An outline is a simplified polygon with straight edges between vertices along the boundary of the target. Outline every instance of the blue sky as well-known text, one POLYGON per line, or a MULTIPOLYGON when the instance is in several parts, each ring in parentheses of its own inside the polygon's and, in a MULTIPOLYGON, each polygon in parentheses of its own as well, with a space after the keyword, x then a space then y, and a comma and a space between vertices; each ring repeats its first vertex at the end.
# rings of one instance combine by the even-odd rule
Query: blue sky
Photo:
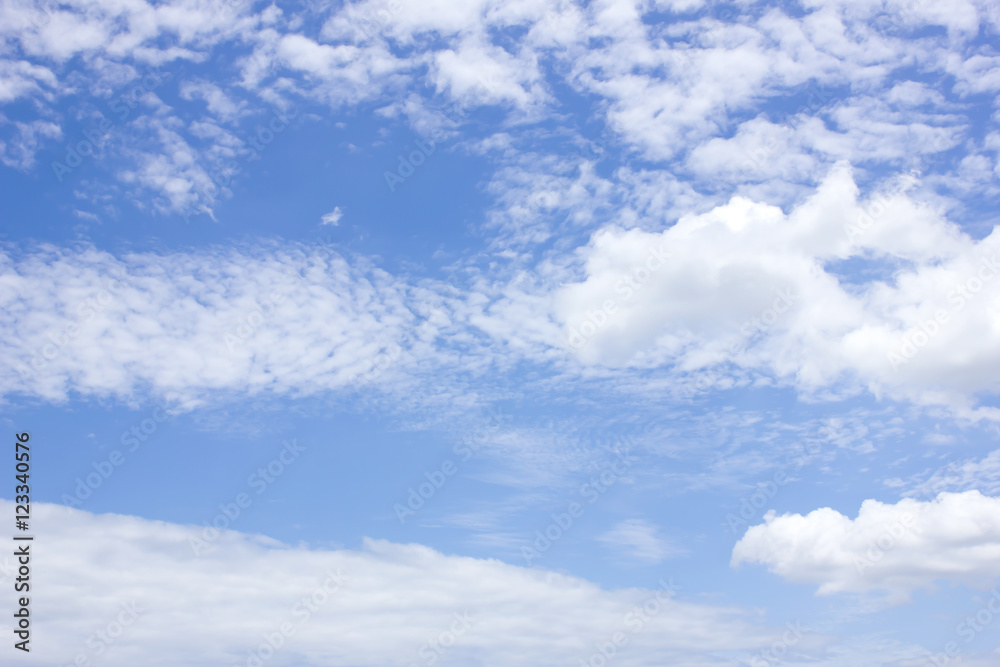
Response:
MULTIPOLYGON (((31 432, 37 561, 36 647, 28 657, 6 646, 4 664, 324 665, 924 665, 996 665, 1000 583, 1000 278, 1000 200, 998 10, 986 0, 715 3, 698 0, 501 2, 444 0, 289 4, 76 0, 58 5, 11 2, 2 7, 0 69, 0 389, 7 432, 31 432), (126 626, 121 608, 140 608, 126 626)), ((0 489, 0 503, 12 510, 13 486, 0 489)))

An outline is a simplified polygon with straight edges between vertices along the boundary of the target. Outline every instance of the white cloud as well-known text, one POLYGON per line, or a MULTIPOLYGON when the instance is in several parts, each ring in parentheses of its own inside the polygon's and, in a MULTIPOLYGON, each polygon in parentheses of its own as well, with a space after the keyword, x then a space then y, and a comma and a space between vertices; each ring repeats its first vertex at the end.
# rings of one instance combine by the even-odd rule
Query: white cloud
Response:
POLYGON ((905 495, 910 496, 925 496, 948 490, 958 490, 977 489, 989 493, 1000 493, 1000 448, 979 459, 972 458, 961 462, 953 462, 946 464, 935 470, 924 480, 914 485, 905 495))
POLYGON ((960 493, 942 493, 934 500, 923 502, 904 498, 894 505, 872 500, 863 501, 857 518, 852 519, 830 508, 817 509, 806 515, 788 514, 778 516, 772 511, 765 515, 765 523, 750 527, 733 549, 731 564, 758 563, 791 582, 818 584, 818 594, 883 592, 891 602, 905 601, 915 589, 929 589, 938 581, 967 584, 982 589, 992 587, 1000 576, 1000 498, 985 496, 976 490, 960 493))
MULTIPOLYGON (((275 257, 262 257, 259 249, 243 254, 134 255, 121 259, 93 251, 5 260, 10 312, 8 344, 0 353, 2 387, 61 400, 69 390, 127 395, 141 385, 188 401, 211 391, 321 392, 351 387, 375 357, 396 344, 408 351, 392 364, 394 374, 410 364, 432 374, 448 369, 474 374, 499 360, 526 358, 573 373, 598 371, 606 377, 626 378, 637 369, 659 367, 681 381, 690 372, 719 368, 730 379, 764 377, 797 387, 806 396, 834 396, 864 391, 929 405, 946 405, 971 418, 996 417, 996 411, 975 401, 976 393, 997 391, 1000 368, 1000 332, 994 321, 1000 298, 994 258, 1000 259, 1000 231, 977 241, 896 186, 861 200, 849 167, 841 163, 806 201, 789 211, 740 197, 700 215, 688 215, 661 231, 608 225, 572 253, 565 247, 532 268, 526 265, 504 284, 475 277, 467 294, 458 294, 447 284, 426 280, 416 285, 338 256, 314 258, 297 245, 278 247, 275 257), (22 381, 16 370, 39 358, 48 338, 80 318, 70 310, 101 291, 101 280, 121 269, 136 278, 41 371, 22 381), (289 295, 252 335, 231 345, 225 341, 275 288, 289 295), (863 281, 846 281, 837 268, 847 259, 869 263, 884 272, 863 281), (257 277, 231 266, 256 266, 257 277), (304 265, 311 268, 296 278, 288 273, 304 265)), ((542 182, 547 210, 568 209, 604 198, 605 181, 581 174, 581 179, 542 182)), ((170 180, 152 163, 141 177, 170 180)))
MULTIPOLYGON (((905 194, 906 185, 892 185, 862 200, 848 164, 838 164, 806 201, 788 211, 740 197, 703 214, 686 216, 661 232, 610 225, 600 230, 575 254, 578 265, 538 275, 544 282, 508 293, 508 303, 534 304, 514 314, 500 304, 492 306, 500 327, 549 336, 554 320, 563 332, 546 344, 570 350, 585 365, 615 368, 669 366, 681 372, 728 363, 790 382, 807 393, 866 389, 900 398, 972 410, 974 392, 996 391, 1000 368, 1000 333, 993 314, 1000 303, 1000 280, 993 280, 1000 257, 1000 231, 976 242, 937 212, 905 194), (881 267, 887 277, 849 283, 840 273, 839 264, 850 259, 881 267)), ((986 409, 969 415, 994 415, 986 409)))
POLYGON ((0 103, 7 103, 15 100, 30 93, 42 93, 44 86, 51 88, 57 84, 56 76, 48 68, 24 61, 16 61, 5 59, 0 59, 0 103))
MULTIPOLYGON (((0 357, 0 393, 25 392, 61 402, 71 392, 129 397, 141 386, 183 404, 194 404, 210 393, 271 391, 300 393, 351 388, 367 382, 384 382, 405 365, 409 347, 420 344, 429 324, 404 305, 403 289, 377 268, 352 265, 337 255, 296 246, 240 253, 235 251, 169 255, 138 254, 119 259, 91 248, 74 253, 49 248, 16 262, 4 254, 0 260, 5 341, 0 357)), ((419 311, 422 299, 410 305, 419 311)))
MULTIPOLYGON (((96 515, 56 505, 35 502, 32 511, 37 533, 31 561, 39 592, 32 597, 34 641, 30 657, 9 655, 6 665, 69 664, 81 653, 96 663, 97 630, 105 631, 120 618, 131 623, 121 632, 113 626, 114 645, 99 657, 101 665, 240 665, 285 623, 295 632, 264 664, 393 665, 424 664, 429 642, 454 628, 458 641, 439 658, 446 664, 537 665, 569 664, 588 657, 595 641, 621 631, 629 634, 629 649, 615 660, 624 667, 655 664, 728 665, 732 661, 720 655, 730 651, 754 652, 769 643, 768 628, 751 625, 742 611, 662 597, 638 633, 625 624, 628 614, 654 597, 657 581, 645 589, 606 590, 575 577, 488 560, 445 555, 423 546, 366 540, 361 550, 327 551, 302 547, 290 548, 264 537, 225 532, 197 557, 189 542, 202 536, 203 528, 112 514, 96 515), (135 620, 121 610, 134 601, 139 613, 135 620), (455 624, 455 615, 468 613, 471 627, 455 624), (338 589, 328 573, 339 571, 344 583, 338 589), (302 598, 312 598, 313 611, 307 613, 302 598), (326 580, 330 593, 320 591, 326 580)), ((0 608, 10 618, 13 596, 4 596, 0 608)), ((0 500, 0 509, 13 513, 13 503, 0 500)))
POLYGON ((649 564, 656 564, 667 558, 679 554, 680 550, 673 546, 670 542, 659 536, 659 529, 645 520, 639 519, 630 519, 618 523, 613 529, 602 535, 600 539, 611 548, 623 553, 627 557, 649 564))
MULTIPOLYGON (((207 212, 228 192, 214 166, 241 156, 242 134, 215 123, 258 114, 264 100, 284 105, 301 97, 339 107, 379 99, 387 90, 403 101, 392 113, 418 125, 434 125, 421 110, 431 88, 459 106, 506 104, 520 122, 555 98, 550 78, 593 96, 606 128, 624 141, 623 157, 678 158, 676 173, 625 166, 606 176, 589 159, 523 151, 518 127, 476 147, 504 156, 491 188, 500 206, 487 217, 493 247, 520 272, 504 286, 480 279, 473 294, 457 305, 456 339, 484 332, 499 346, 477 353, 531 356, 546 363, 563 357, 569 336, 609 299, 618 299, 617 312, 575 355, 587 370, 666 366, 682 373, 731 361, 748 381, 754 373, 792 384, 815 395, 863 391, 973 410, 975 393, 996 391, 1000 361, 997 320, 1000 281, 990 281, 960 308, 950 301, 957 282, 970 280, 1000 247, 997 232, 975 242, 940 213, 899 191, 860 200, 850 169, 836 160, 861 160, 866 178, 872 162, 905 170, 955 144, 967 122, 953 92, 889 77, 901 62, 948 69, 962 81, 987 80, 996 67, 991 59, 948 56, 949 43, 933 38, 905 43, 862 25, 880 9, 871 3, 822 6, 796 20, 777 9, 729 25, 704 15, 655 24, 644 21, 644 10, 695 10, 698 2, 595 2, 584 8, 562 3, 351 3, 325 16, 320 36, 300 34, 306 18, 267 8, 253 15, 245 2, 214 9, 184 0, 159 6, 76 1, 63 5, 33 29, 26 3, 4 5, 6 34, 46 66, 83 53, 88 64, 59 95, 75 94, 91 83, 102 91, 112 71, 121 76, 123 53, 138 52, 148 64, 183 57, 205 59, 216 45, 229 41, 240 84, 201 80, 179 83, 180 96, 207 102, 191 120, 150 92, 147 115, 128 121, 129 147, 111 152, 126 159, 115 176, 156 198, 148 210, 207 212), (808 108, 784 125, 743 115, 762 102, 808 93, 813 80, 822 88, 858 82, 848 98, 831 100, 823 113, 808 108), (660 244, 675 258, 625 301, 618 282, 660 244), (714 195, 699 190, 711 178, 727 198, 745 154, 764 156, 736 199, 710 210, 714 195), (778 288, 802 295, 797 305, 765 330, 750 324, 773 306, 778 288), (922 327, 942 308, 950 319, 910 358, 898 363, 888 357, 911 348, 922 327), (876 278, 851 283, 837 268, 846 261, 874 265, 876 278), (495 40, 509 26, 526 30, 516 47, 495 40), (557 236, 553 251, 532 267, 525 258, 557 236), (586 235, 591 241, 572 254, 568 249, 586 235), (874 222, 854 234, 859 218, 874 222), (823 181, 803 204, 812 182, 823 181), (875 105, 882 91, 889 107, 875 105)), ((50 99, 59 69, 9 61, 0 67, 0 99, 30 95, 55 118, 50 99)), ((987 10, 964 2, 955 14, 893 6, 905 25, 945 21, 957 45, 987 10)), ((991 154, 970 155, 950 181, 931 172, 921 184, 987 191, 998 167, 991 154)), ((59 132, 54 120, 38 120, 22 140, 5 140, 3 160, 24 166, 39 140, 59 132)), ((90 386, 81 365, 55 384, 90 386)), ((423 346, 429 357, 448 345, 434 341, 423 346)))
POLYGON ((207 81, 197 81, 193 82, 183 82, 180 87, 179 92, 182 98, 187 100, 200 99, 206 103, 208 111, 224 121, 233 121, 238 119, 246 105, 246 101, 235 101, 223 90, 219 86, 207 81))
POLYGON ((339 206, 334 208, 331 212, 324 214, 321 218, 321 225, 328 225, 337 226, 343 215, 343 213, 339 206))
POLYGON ((44 139, 59 139, 62 135, 61 127, 51 122, 38 120, 28 123, 18 122, 14 124, 17 129, 17 134, 8 145, 0 141, 0 160, 8 166, 24 170, 30 169, 36 164, 35 156, 44 139))
MULTIPOLYGON (((109 72, 134 60, 146 65, 163 65, 177 59, 204 60, 223 42, 232 50, 241 81, 227 84, 226 79, 181 83, 181 96, 205 99, 207 111, 169 110, 177 126, 194 128, 207 122, 201 112, 232 121, 268 105, 286 106, 302 97, 337 108, 375 100, 389 92, 398 100, 404 87, 432 88, 460 106, 503 105, 515 121, 542 120, 556 96, 550 79, 597 98, 596 107, 606 127, 638 152, 657 161, 679 155, 702 179, 717 166, 730 173, 725 153, 760 152, 754 122, 742 117, 753 106, 802 93, 815 83, 822 87, 860 81, 859 100, 841 103, 825 125, 811 109, 793 128, 779 130, 778 152, 758 176, 777 180, 767 187, 745 190, 785 201, 800 193, 792 184, 817 175, 837 159, 896 161, 955 145, 957 121, 944 127, 913 116, 913 104, 932 104, 934 109, 949 108, 944 92, 961 95, 991 89, 997 69, 991 56, 957 54, 980 21, 992 21, 989 7, 966 2, 945 12, 905 3, 884 9, 898 25, 947 24, 952 42, 928 38, 903 42, 866 25, 882 8, 871 3, 820 6, 796 19, 775 8, 730 24, 703 15, 700 0, 646 3, 598 1, 582 9, 572 3, 413 1, 349 3, 339 8, 298 14, 267 7, 256 13, 247 1, 208 6, 194 0, 176 0, 154 6, 142 1, 122 4, 108 0, 77 0, 41 12, 29 2, 6 3, 0 31, 36 62, 0 60, 0 102, 30 96, 50 118, 58 98, 104 87, 109 72), (955 91, 931 90, 919 82, 897 83, 888 78, 898 68, 919 60, 923 69, 953 73, 960 81, 955 91), (81 69, 70 72, 72 84, 56 90, 57 65, 81 55, 81 69), (867 101, 878 99, 909 107, 907 115, 875 115, 867 101), (645 22, 644 12, 699 12, 670 22, 645 22), (526 32, 515 49, 502 36, 512 27, 526 32), (303 25, 323 20, 319 37, 303 34, 303 25), (742 121, 734 139, 721 138, 742 121)), ((196 169, 175 161, 172 142, 158 141, 148 156, 136 150, 129 157, 140 163, 117 172, 166 199, 155 207, 168 212, 194 205, 209 213, 214 203, 202 174, 218 156, 192 154, 196 169)))

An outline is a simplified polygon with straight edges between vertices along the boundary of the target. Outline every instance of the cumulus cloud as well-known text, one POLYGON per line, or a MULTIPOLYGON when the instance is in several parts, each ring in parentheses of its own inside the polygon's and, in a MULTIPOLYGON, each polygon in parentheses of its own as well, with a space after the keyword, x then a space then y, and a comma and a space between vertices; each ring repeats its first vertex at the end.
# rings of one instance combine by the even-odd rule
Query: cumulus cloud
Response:
MULTIPOLYGON (((5 124, 13 134, 0 140, 0 160, 27 169, 38 146, 60 135, 60 103, 84 88, 107 92, 143 75, 123 55, 166 68, 176 59, 204 60, 225 43, 241 82, 199 79, 172 82, 145 96, 122 146, 104 152, 123 161, 113 174, 136 190, 154 193, 153 210, 208 214, 229 189, 230 166, 249 156, 239 122, 258 118, 267 107, 290 110, 297 103, 337 106, 405 99, 382 109, 428 133, 436 126, 419 112, 432 100, 465 108, 488 105, 510 114, 505 132, 475 144, 500 163, 490 188, 498 206, 484 216, 492 248, 515 265, 506 284, 478 275, 475 292, 457 306, 454 341, 485 333, 496 351, 548 363, 569 357, 588 370, 662 367, 679 375, 728 365, 728 381, 779 380, 813 395, 841 395, 863 391, 931 404, 948 404, 975 418, 999 416, 972 397, 997 390, 1000 280, 993 280, 1000 241, 996 232, 975 240, 925 201, 888 182, 860 197, 851 164, 867 179, 887 166, 914 181, 910 168, 931 167, 918 188, 994 188, 993 137, 951 178, 934 173, 936 156, 960 141, 969 123, 955 97, 989 90, 996 62, 984 56, 943 57, 977 25, 996 20, 983 4, 963 3, 955 13, 876 3, 810 4, 798 19, 776 9, 749 11, 737 22, 719 21, 699 2, 573 4, 361 2, 321 11, 319 35, 302 35, 303 15, 235 2, 214 10, 183 0, 157 5, 78 1, 40 12, 27 2, 4 5, 0 31, 21 46, 26 59, 0 59, 0 101, 32 97, 45 119, 5 124), (577 157, 515 150, 537 139, 525 110, 537 121, 566 85, 597 100, 599 128, 602 147, 577 157), (915 48, 923 67, 951 72, 965 84, 951 91, 893 77, 915 48), (945 24, 950 37, 902 42, 893 31, 945 24), (656 163, 676 157, 676 169, 638 170, 628 163, 634 154, 656 163), (786 120, 750 110, 765 101, 779 107, 788 97, 786 120), (595 168, 617 148, 624 164, 609 175, 595 168), (559 237, 551 252, 531 267, 524 258, 559 237), (525 35, 517 47, 497 41, 508 27, 525 35), (672 11, 673 22, 647 21, 647 11, 672 11), (876 15, 890 18, 891 30, 865 26, 876 15), (171 107, 165 100, 174 94, 197 103, 171 107), (81 71, 64 72, 64 63, 78 55, 81 71), (857 92, 842 92, 848 81, 865 81, 857 92), (710 177, 720 196, 699 191, 710 177), (55 86, 68 73, 74 85, 55 86)), ((49 371, 53 379, 26 387, 54 398, 68 390, 122 391, 163 377, 118 350, 118 371, 93 374, 84 365, 49 371)), ((252 377, 283 378, 271 386, 340 386, 340 381, 316 384, 289 364, 252 377)), ((48 327, 34 324, 6 347, 11 369, 37 353, 19 339, 48 327)), ((198 371, 192 387, 237 386, 220 371, 198 371)), ((37 276, 58 291, 66 278, 40 266, 37 276)), ((379 341, 393 341, 399 332, 391 326, 379 341)), ((426 338, 426 356, 442 352, 426 338)), ((218 325, 209 317, 190 330, 218 325)), ((337 208, 320 220, 334 225, 337 208)), ((194 334, 170 338, 188 345, 194 334)), ((451 122, 449 136, 465 129, 451 122)))
MULTIPOLYGON (((1000 232, 976 242, 935 210, 906 195, 907 185, 889 185, 862 198, 848 165, 840 162, 806 200, 789 211, 738 196, 704 214, 685 216, 662 232, 608 225, 577 251, 583 277, 551 287, 549 319, 562 323, 561 340, 549 341, 573 352, 583 363, 617 367, 671 366, 681 371, 728 363, 792 382, 805 392, 852 386, 926 403, 943 403, 970 410, 974 392, 996 391, 1000 357, 994 317, 1000 296, 1000 232), (862 261, 881 269, 865 280, 849 279, 841 268, 846 261, 862 261)), ((996 416, 989 408, 978 416, 996 416)))
POLYGON ((855 520, 830 508, 817 509, 806 515, 794 514, 777 515, 772 511, 765 515, 765 523, 750 527, 733 549, 731 564, 756 563, 766 565, 770 571, 792 582, 817 584, 819 594, 880 592, 893 602, 905 601, 914 590, 932 588, 935 582, 964 583, 984 590, 995 584, 1000 574, 1000 498, 985 496, 974 490, 961 493, 941 493, 934 500, 923 502, 906 498, 893 505, 871 500, 864 501, 855 520))
MULTIPOLYGON (((189 402, 208 391, 318 392, 347 387, 372 371, 373 359, 392 350, 405 351, 390 366, 397 372, 410 360, 428 370, 443 363, 472 374, 494 360, 527 358, 574 374, 592 369, 622 377, 655 366, 682 380, 692 373, 716 372, 731 379, 761 377, 793 386, 807 396, 837 396, 865 391, 927 405, 945 405, 970 418, 997 418, 997 409, 978 403, 975 395, 997 390, 1000 373, 1000 334, 993 317, 1000 304, 1000 232, 975 241, 935 210, 907 195, 905 182, 860 196, 849 165, 840 163, 805 201, 788 211, 739 196, 704 213, 685 216, 662 231, 607 225, 576 251, 555 256, 500 283, 477 279, 463 296, 444 283, 397 278, 357 258, 350 262, 330 252, 317 256, 294 244, 237 251, 114 256, 94 250, 23 253, 3 257, 8 339, 0 354, 3 391, 24 391, 60 401, 70 391, 124 396, 142 386, 189 402), (127 276, 99 309, 83 305, 102 294, 110 277, 123 272, 127 276), (850 277, 840 269, 848 260, 871 265, 867 278, 850 277)), ((546 200, 556 207, 565 195, 546 200)))
MULTIPOLYGON (((752 624, 739 609, 686 602, 666 594, 656 597, 657 581, 647 589, 604 590, 580 578, 488 560, 446 555, 423 546, 366 539, 361 549, 332 551, 286 546, 268 538, 225 531, 196 556, 191 541, 204 538, 204 528, 111 514, 97 515, 56 505, 34 503, 33 571, 39 574, 32 598, 34 642, 29 657, 9 656, 6 665, 71 664, 79 654, 105 665, 247 665, 253 654, 265 656, 265 664, 390 665, 427 664, 428 655, 446 664, 557 665, 588 658, 597 639, 628 631, 631 649, 615 659, 621 665, 678 664, 707 666, 733 664, 721 655, 728 651, 751 652, 765 646, 773 630, 752 624), (626 624, 627 615, 643 604, 656 609, 635 633, 626 624), (267 650, 267 637, 281 648, 267 650)), ((2 611, 10 617, 14 598, 4 595, 2 611)), ((13 513, 13 503, 0 500, 0 509, 13 513)))

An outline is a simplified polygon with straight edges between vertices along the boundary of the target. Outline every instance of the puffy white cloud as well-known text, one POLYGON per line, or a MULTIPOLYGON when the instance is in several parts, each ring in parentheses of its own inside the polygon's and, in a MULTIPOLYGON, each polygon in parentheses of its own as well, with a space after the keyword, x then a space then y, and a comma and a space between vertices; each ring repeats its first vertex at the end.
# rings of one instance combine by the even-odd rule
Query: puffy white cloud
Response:
MULTIPOLYGON (((739 609, 680 601, 651 582, 650 589, 607 590, 575 577, 488 560, 445 555, 423 546, 365 540, 362 550, 324 550, 286 546, 267 538, 226 531, 196 555, 191 540, 203 539, 203 528, 112 514, 96 515, 56 505, 33 503, 36 542, 32 545, 34 642, 29 656, 8 655, 5 665, 72 664, 78 654, 104 665, 247 665, 252 651, 265 658, 264 664, 389 665, 428 664, 428 655, 445 664, 558 665, 588 658, 596 642, 620 632, 629 635, 628 649, 616 657, 616 664, 632 666, 657 664, 730 665, 726 652, 753 652, 768 644, 770 629, 751 624, 739 609), (646 603, 646 621, 627 616, 646 603), (266 635, 283 645, 275 652, 266 650, 266 635), (276 638, 285 628, 290 636, 276 638)), ((9 619, 13 600, 8 594, 0 606, 9 619)), ((0 509, 13 513, 13 503, 0 500, 0 509)))
MULTIPOLYGON (((141 386, 188 402, 209 391, 321 392, 351 387, 388 349, 405 351, 391 365, 394 373, 410 366, 424 373, 477 373, 499 361, 504 366, 524 358, 564 371, 626 378, 635 370, 659 366, 674 378, 716 369, 732 379, 770 378, 817 397, 867 391, 930 405, 946 405, 971 418, 996 417, 996 410, 975 400, 977 392, 996 392, 1000 368, 1000 334, 995 315, 1000 300, 1000 233, 975 242, 936 211, 905 194, 914 181, 908 177, 861 200, 848 165, 839 164, 808 199, 789 211, 741 197, 701 214, 689 215, 662 231, 608 225, 572 253, 565 245, 538 264, 523 263, 502 283, 474 271, 470 290, 460 294, 444 282, 400 280, 357 259, 350 263, 335 255, 313 256, 298 246, 275 246, 270 258, 262 248, 247 251, 131 255, 120 259, 92 250, 58 253, 53 249, 4 258, 9 337, 0 355, 3 391, 24 391, 60 401, 70 391, 127 396, 141 386), (116 296, 97 314, 80 305, 105 290, 102 281, 123 270, 129 277, 116 296), (848 260, 872 266, 867 275, 853 276, 840 268, 848 260), (281 303, 265 305, 277 289, 281 303)), ((606 200, 605 181, 582 172, 580 178, 541 180, 546 209, 572 211, 583 202, 606 200)), ((517 225, 518 199, 512 199, 503 225, 517 225)), ((532 222, 540 239, 550 232, 532 222)))
MULTIPOLYGON (((589 244, 578 251, 583 277, 551 287, 552 318, 563 325, 562 339, 548 342, 574 351, 582 362, 614 367, 668 365, 682 371, 727 363, 789 380, 806 392, 851 386, 929 403, 946 403, 964 409, 973 407, 972 393, 996 390, 1000 358, 995 311, 1000 303, 1000 233, 976 242, 937 212, 904 194, 912 178, 861 200, 848 165, 837 165, 808 199, 788 212, 740 197, 701 215, 687 215, 662 232, 608 226, 595 234, 589 244), (869 279, 848 281, 839 266, 849 260, 866 262, 882 270, 869 279)), ((976 415, 992 415, 986 408, 976 415)))
POLYGON ((772 511, 765 515, 765 523, 750 527, 733 549, 731 564, 760 563, 776 574, 792 582, 818 584, 818 594, 883 592, 890 601, 904 601, 916 589, 929 589, 938 581, 961 583, 983 589, 993 586, 1000 575, 1000 498, 985 496, 976 490, 960 493, 941 493, 934 500, 923 502, 908 498, 891 505, 871 499, 864 501, 856 518, 852 519, 830 508, 817 509, 806 515, 788 514, 778 516, 772 511))
MULTIPOLYGON (((861 201, 846 161, 904 171, 956 144, 968 122, 954 96, 987 90, 994 64, 988 57, 948 55, 968 39, 968 27, 991 16, 986 5, 963 2, 954 15, 906 5, 854 2, 809 7, 804 16, 746 8, 740 21, 727 23, 707 16, 695 2, 496 3, 361 2, 330 9, 318 35, 304 34, 306 16, 234 2, 215 9, 187 0, 158 5, 76 0, 35 18, 28 3, 5 4, 5 34, 42 65, 11 59, 0 64, 0 98, 47 100, 68 56, 86 55, 62 96, 93 86, 104 95, 110 75, 130 78, 122 53, 139 53, 147 63, 204 58, 225 41, 240 82, 227 84, 225 78, 176 82, 182 98, 206 100, 208 117, 189 119, 152 92, 144 98, 147 114, 128 121, 129 147, 108 152, 127 160, 114 174, 137 190, 156 193, 153 209, 207 213, 228 192, 216 165, 247 155, 240 130, 219 125, 259 114, 265 100, 284 110, 300 98, 342 107, 411 88, 383 113, 407 118, 420 132, 443 126, 458 135, 461 122, 436 121, 424 112, 430 89, 455 106, 500 105, 521 121, 558 98, 551 80, 597 98, 598 119, 620 139, 625 165, 606 176, 594 166, 609 150, 582 157, 517 151, 538 138, 515 127, 474 145, 500 162, 490 189, 499 206, 486 215, 492 249, 513 266, 503 286, 477 276, 474 295, 454 300, 456 341, 485 333, 503 354, 524 355, 548 363, 570 352, 589 369, 666 366, 683 373, 725 363, 817 393, 861 391, 971 408, 974 393, 995 390, 1000 361, 996 312, 1000 282, 977 277, 998 250, 997 233, 975 242, 940 214, 895 186, 861 201), (751 109, 786 96, 808 96, 815 81, 821 91, 855 82, 849 96, 813 109, 807 99, 783 126, 751 109), (918 62, 987 87, 930 90, 928 83, 890 79, 897 66, 918 62), (884 14, 904 26, 945 23, 953 30, 949 39, 899 40, 891 30, 870 30, 864 22, 884 14), (645 266, 648 250, 661 247, 673 257, 638 289, 622 279, 645 266), (676 169, 637 168, 627 163, 634 153, 656 160, 676 157, 676 169), (680 12, 673 21, 646 22, 648 11, 680 12), (797 294, 794 308, 779 302, 778 289, 797 294), (508 27, 525 33, 515 46, 503 39, 508 27), (595 327, 583 346, 572 345, 582 327, 595 327), (553 250, 538 263, 534 250, 554 240, 553 250), (741 195, 716 208, 733 186, 741 195), (615 315, 598 313, 611 300, 615 315)), ((986 137, 981 154, 969 155, 950 180, 931 172, 921 184, 988 192, 996 171, 994 138, 986 137)), ((21 134, 3 142, 3 161, 27 166, 38 143, 59 133, 55 119, 10 125, 21 134)), ((82 365, 74 370, 76 387, 89 386, 82 365)), ((315 385, 296 374, 279 386, 315 385)), ((192 386, 228 386, 226 381, 195 379, 192 386)), ((424 356, 442 355, 437 343, 424 343, 424 356)), ((469 355, 470 368, 490 361, 469 355)))

